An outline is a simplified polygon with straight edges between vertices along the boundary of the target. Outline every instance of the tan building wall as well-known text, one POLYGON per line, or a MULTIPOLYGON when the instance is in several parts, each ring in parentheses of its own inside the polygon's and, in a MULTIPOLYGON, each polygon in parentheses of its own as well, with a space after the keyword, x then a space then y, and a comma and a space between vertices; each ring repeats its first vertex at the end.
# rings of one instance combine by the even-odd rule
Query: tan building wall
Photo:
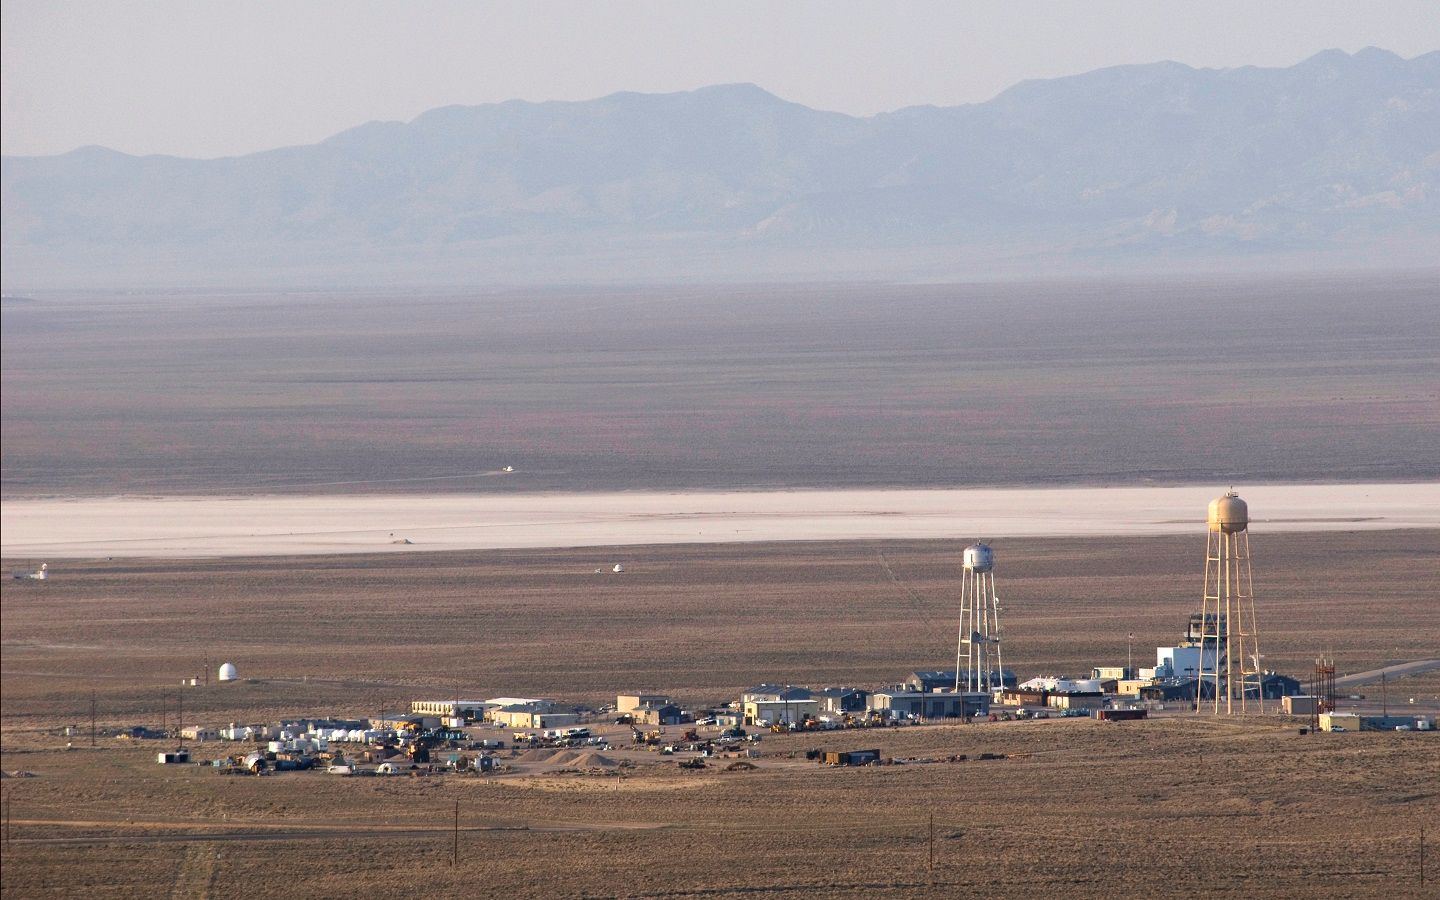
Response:
POLYGON ((1066 709, 1097 709, 1104 705, 1104 697, 1089 695, 1053 694, 1047 697, 1047 705, 1053 708, 1066 709))
POLYGON ((1135 697, 1139 696, 1140 690, 1144 687, 1154 683, 1154 679, 1123 679, 1116 682, 1115 692, 1117 695, 1135 697))
POLYGON ((573 713, 558 713, 532 710, 518 711, 497 711, 492 712, 492 721, 504 727, 515 728, 551 728, 575 725, 579 720, 579 716, 573 713))
POLYGON ((487 705, 485 701, 449 700, 417 700, 411 702, 411 712, 418 715, 434 716, 444 718, 460 717, 472 719, 477 719, 483 717, 487 705))
POLYGON ((819 717, 819 704, 813 700, 793 700, 788 702, 782 701, 748 701, 743 705, 746 721, 753 724, 762 721, 767 721, 773 724, 780 723, 799 723, 807 717, 819 717))
POLYGON ((616 711, 620 713, 630 712, 644 706, 652 706, 657 707, 667 705, 671 702, 669 697, 665 695, 639 693, 617 696, 616 711))
POLYGON ((1305 696, 1287 696, 1282 698, 1282 708, 1286 714, 1295 715, 1310 715, 1314 713, 1320 699, 1313 696, 1305 696))

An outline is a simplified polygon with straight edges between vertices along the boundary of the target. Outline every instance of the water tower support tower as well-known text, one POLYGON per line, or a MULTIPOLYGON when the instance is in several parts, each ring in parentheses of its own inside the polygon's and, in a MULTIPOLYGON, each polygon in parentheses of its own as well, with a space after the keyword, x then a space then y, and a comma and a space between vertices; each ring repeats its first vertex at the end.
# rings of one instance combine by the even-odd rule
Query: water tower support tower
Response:
POLYGON ((1000 609, 995 592, 993 567, 994 563, 993 550, 983 542, 966 547, 963 553, 961 616, 957 645, 955 691, 992 693, 1003 686, 1003 673, 999 616, 1000 609))
POLYGON ((1260 662, 1248 530, 1248 506, 1232 490, 1209 504, 1208 515, 1207 557, 1204 583, 1200 672, 1196 687, 1196 712, 1201 711, 1203 689, 1208 681, 1212 690, 1213 712, 1218 714, 1222 707, 1227 715, 1235 711, 1236 699, 1241 714, 1252 712, 1263 712, 1263 672, 1260 662))

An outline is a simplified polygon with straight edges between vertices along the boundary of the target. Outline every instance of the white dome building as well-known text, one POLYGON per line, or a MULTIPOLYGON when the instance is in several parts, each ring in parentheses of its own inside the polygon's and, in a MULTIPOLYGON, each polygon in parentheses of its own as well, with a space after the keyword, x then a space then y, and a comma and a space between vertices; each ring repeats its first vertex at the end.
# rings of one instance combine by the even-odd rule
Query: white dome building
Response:
POLYGON ((226 662, 219 667, 217 678, 219 682, 228 682, 237 680, 238 674, 236 667, 232 663, 226 662))

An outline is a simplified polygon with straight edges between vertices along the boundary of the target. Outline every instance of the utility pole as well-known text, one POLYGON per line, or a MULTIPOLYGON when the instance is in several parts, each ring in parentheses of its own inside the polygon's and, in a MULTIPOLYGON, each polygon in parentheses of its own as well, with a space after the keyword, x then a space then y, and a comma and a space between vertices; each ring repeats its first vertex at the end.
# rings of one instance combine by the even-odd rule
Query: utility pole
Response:
POLYGON ((92 694, 90 708, 90 743, 93 749, 96 745, 96 692, 92 687, 92 694))
POLYGON ((927 869, 933 882, 934 863, 935 833, 934 815, 932 811, 929 816, 928 841, 928 858, 927 869))
POLYGON ((1382 697, 1382 715, 1388 718, 1388 696, 1386 672, 1382 669, 1381 673, 1382 697))
POLYGON ((1127 678, 1135 678, 1135 673, 1133 667, 1133 642, 1134 636, 1133 632, 1129 632, 1127 640, 1127 670, 1126 672, 1127 678))
POLYGON ((11 807, 13 796, 13 791, 6 793, 4 801, 4 843, 7 847, 11 841, 11 807))
POLYGON ((183 748, 183 691, 177 694, 177 736, 179 747, 183 748))
POLYGON ((1422 889, 1425 884, 1425 828, 1423 824, 1420 825, 1419 846, 1419 879, 1422 889))
POLYGON ((457 798, 455 802, 454 813, 454 823, 452 853, 452 868, 458 864, 458 833, 460 810, 460 802, 457 798))

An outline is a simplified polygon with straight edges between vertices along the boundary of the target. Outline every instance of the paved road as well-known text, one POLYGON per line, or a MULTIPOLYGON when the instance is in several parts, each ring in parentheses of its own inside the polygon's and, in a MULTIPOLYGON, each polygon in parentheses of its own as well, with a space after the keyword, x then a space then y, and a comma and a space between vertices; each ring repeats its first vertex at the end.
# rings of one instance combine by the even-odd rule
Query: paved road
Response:
POLYGON ((1336 678, 1336 688, 1350 688, 1381 681, 1382 677, 1389 679, 1410 675, 1419 674, 1440 668, 1440 659, 1427 659, 1398 664, 1374 670, 1352 674, 1336 678))

